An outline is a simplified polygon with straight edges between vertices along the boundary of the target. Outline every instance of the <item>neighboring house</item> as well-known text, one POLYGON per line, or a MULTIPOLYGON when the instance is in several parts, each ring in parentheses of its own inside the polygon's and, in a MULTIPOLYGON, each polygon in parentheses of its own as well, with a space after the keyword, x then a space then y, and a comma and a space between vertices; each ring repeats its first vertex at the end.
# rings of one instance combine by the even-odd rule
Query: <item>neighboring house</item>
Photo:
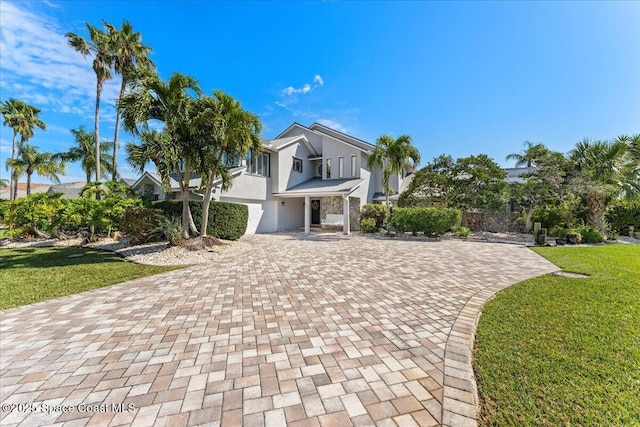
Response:
POLYGON ((82 188, 86 185, 86 181, 77 182, 58 184, 52 185, 47 192, 49 194, 62 193, 61 198, 66 199, 72 199, 79 198, 82 188))
MULTIPOLYGON (((40 193, 44 193, 48 191, 52 184, 31 183, 31 194, 40 193)), ((10 200, 10 186, 0 187, 0 200, 10 200)), ((28 184, 24 183, 18 183, 17 198, 22 198, 27 196, 26 189, 28 184)))
MULTIPOLYGON (((247 234, 272 232, 303 227, 307 234, 312 226, 327 228, 332 226, 341 228, 346 233, 359 227, 359 212, 364 204, 384 200, 381 168, 375 168, 372 172, 367 166, 367 159, 375 147, 371 144, 317 123, 308 127, 295 123, 271 141, 263 138, 263 152, 255 156, 250 153, 246 159, 227 162, 234 179, 232 188, 222 192, 218 183, 211 198, 220 201, 245 204, 250 208, 247 234)), ((172 176, 169 191, 163 191, 160 177, 154 172, 145 172, 132 187, 141 194, 145 194, 154 199, 181 199, 181 192, 177 181, 172 176)), ((190 200, 203 200, 199 177, 193 175, 190 180, 190 200)), ((390 183, 394 193, 406 187, 407 173, 391 176, 390 183)))
POLYGON ((507 175, 506 181, 509 183, 514 182, 521 183, 525 182, 525 178, 523 178, 523 175, 535 172, 536 170, 535 165, 530 167, 525 167, 507 168, 503 169, 506 171, 507 175))

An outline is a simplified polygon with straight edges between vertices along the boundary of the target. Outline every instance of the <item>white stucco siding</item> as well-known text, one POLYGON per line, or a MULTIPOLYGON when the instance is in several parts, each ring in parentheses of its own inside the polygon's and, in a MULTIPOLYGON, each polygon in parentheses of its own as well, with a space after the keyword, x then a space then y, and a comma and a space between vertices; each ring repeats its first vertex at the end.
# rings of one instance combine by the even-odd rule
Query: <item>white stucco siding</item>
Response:
POLYGON ((278 175, 277 184, 278 182, 277 192, 282 192, 287 189, 313 178, 316 174, 312 164, 308 159, 311 153, 302 141, 281 149, 277 154, 278 162, 278 175), (302 172, 294 171, 293 166, 294 157, 301 160, 303 164, 302 172))
POLYGON ((243 171, 240 175, 234 178, 232 187, 227 191, 221 193, 221 200, 225 198, 244 199, 255 201, 271 200, 272 189, 271 183, 271 179, 272 178, 249 174, 243 171))
POLYGON ((352 155, 359 155, 360 150, 349 145, 336 141, 329 137, 323 136, 323 146, 322 150, 323 158, 323 179, 327 179, 326 172, 326 162, 329 157, 331 160, 331 177, 328 179, 343 179, 351 177, 350 164, 352 155), (339 174, 339 158, 342 157, 344 161, 344 168, 342 178, 339 174))
POLYGON ((278 231, 298 229, 304 226, 304 198, 288 198, 276 203, 278 210, 278 231), (282 201, 284 201, 284 205, 282 205, 282 201))
POLYGON ((294 126, 286 132, 279 136, 282 138, 296 136, 300 135, 304 135, 309 143, 317 153, 322 154, 322 137, 314 131, 298 126, 294 126))

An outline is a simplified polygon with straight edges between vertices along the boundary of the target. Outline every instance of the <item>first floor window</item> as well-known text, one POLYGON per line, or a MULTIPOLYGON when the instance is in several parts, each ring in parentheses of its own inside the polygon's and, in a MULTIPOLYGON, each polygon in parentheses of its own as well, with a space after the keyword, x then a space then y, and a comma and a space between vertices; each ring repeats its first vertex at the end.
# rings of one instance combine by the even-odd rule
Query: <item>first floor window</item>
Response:
POLYGON ((339 157, 339 170, 338 175, 339 173, 339 178, 344 178, 344 159, 343 157, 339 157))

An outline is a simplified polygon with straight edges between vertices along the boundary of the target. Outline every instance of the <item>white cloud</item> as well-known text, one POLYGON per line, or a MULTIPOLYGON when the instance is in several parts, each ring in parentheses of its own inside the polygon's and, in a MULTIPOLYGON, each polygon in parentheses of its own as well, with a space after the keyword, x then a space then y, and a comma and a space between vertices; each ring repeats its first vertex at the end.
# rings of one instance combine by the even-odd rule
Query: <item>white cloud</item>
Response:
POLYGON ((290 96, 297 94, 305 94, 310 92, 323 85, 324 81, 320 75, 315 75, 313 79, 313 87, 311 84, 307 83, 298 88, 290 86, 282 90, 281 92, 283 95, 290 96))
POLYGON ((348 133, 348 128, 347 128, 340 123, 334 120, 328 119, 320 119, 315 121, 319 122, 318 123, 343 133, 348 133))
MULTIPOLYGON (((52 111, 72 114, 92 119, 95 106, 95 75, 92 70, 90 58, 85 58, 69 46, 64 35, 67 31, 61 28, 55 17, 30 11, 18 4, 3 1, 0 10, 0 50, 1 54, 0 69, 2 76, 0 83, 3 92, 52 111)), ((106 104, 117 97, 118 89, 118 82, 112 81, 105 84, 103 95, 106 104)), ((113 108, 105 108, 105 120, 113 112, 113 108)))

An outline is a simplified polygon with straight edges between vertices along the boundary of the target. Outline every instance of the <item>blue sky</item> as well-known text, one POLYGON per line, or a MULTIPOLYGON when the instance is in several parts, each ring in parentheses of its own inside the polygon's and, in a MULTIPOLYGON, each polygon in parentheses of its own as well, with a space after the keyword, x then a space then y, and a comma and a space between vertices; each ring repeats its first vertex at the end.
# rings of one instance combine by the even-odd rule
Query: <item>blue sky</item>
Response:
MULTIPOLYGON (((195 77, 207 93, 220 88, 243 102, 244 107, 260 116, 264 124, 263 137, 273 138, 295 121, 307 126, 317 121, 372 143, 382 134, 410 134, 422 154, 423 164, 442 153, 460 157, 484 152, 506 167, 505 155, 520 151, 525 140, 540 142, 565 153, 581 138, 610 139, 622 134, 640 133, 640 2, 224 2, 202 1, 0 1, 0 6, 0 99, 19 98, 39 107, 49 130, 37 132, 31 143, 51 152, 66 150, 73 142, 69 129, 84 125, 91 130, 95 95, 95 80, 90 61, 68 47, 64 35, 68 30, 87 37, 85 21, 99 26, 103 18, 119 27, 123 19, 129 20, 153 49, 152 57, 163 79, 178 71, 195 77)), ((112 139, 116 114, 113 105, 119 85, 118 78, 106 85, 101 117, 101 136, 112 139)), ((12 131, 3 126, 0 132, 0 160, 3 166, 10 154, 12 131)), ((83 180, 85 175, 73 164, 63 182, 83 180)), ((123 155, 119 162, 123 177, 134 177, 123 155)), ((126 133, 120 141, 133 140, 126 133)), ((8 177, 2 165, 0 175, 8 177)))

